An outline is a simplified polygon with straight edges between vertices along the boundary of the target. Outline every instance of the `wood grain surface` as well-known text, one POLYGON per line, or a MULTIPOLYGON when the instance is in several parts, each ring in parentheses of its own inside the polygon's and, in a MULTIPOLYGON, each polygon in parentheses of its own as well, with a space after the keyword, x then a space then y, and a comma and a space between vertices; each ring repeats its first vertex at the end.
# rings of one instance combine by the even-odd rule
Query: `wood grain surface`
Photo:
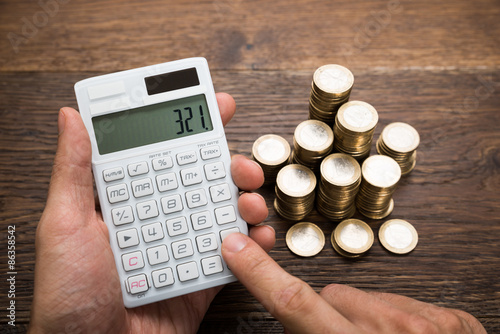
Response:
MULTIPOLYGON (((326 235, 327 243, 319 256, 304 259, 294 255, 286 247, 284 237, 292 223, 280 219, 272 209, 273 187, 260 188, 271 211, 266 221, 276 229, 278 242, 270 254, 284 269, 306 281, 317 291, 330 283, 342 283, 368 290, 398 293, 437 305, 461 309, 477 316, 489 333, 500 333, 500 112, 500 5, 497 0, 399 1, 229 1, 150 1, 9 0, 0 2, 0 279, 0 333, 24 333, 27 327, 33 288, 36 227, 44 207, 57 140, 57 111, 62 106, 77 107, 72 87, 76 81, 99 74, 193 56, 203 56, 208 59, 216 90, 231 93, 237 102, 237 114, 226 129, 231 152, 249 156, 253 142, 262 134, 273 133, 281 135, 291 143, 295 127, 308 117, 308 102, 312 74, 317 67, 330 63, 343 64, 351 69, 356 77, 351 99, 369 102, 378 110, 380 119, 374 135, 376 140, 385 125, 395 121, 407 122, 417 129, 421 136, 416 169, 401 181, 394 195, 395 209, 390 217, 409 220, 419 232, 419 243, 415 251, 405 256, 395 256, 384 250, 377 239, 369 253, 359 260, 347 260, 336 254, 328 240, 335 226, 314 211, 306 220, 316 222, 326 235), (7 326, 6 308, 8 304, 7 230, 9 225, 16 226, 16 327, 7 326)), ((217 296, 200 328, 199 333, 282 333, 282 327, 238 282, 229 285, 217 296)), ((376 234, 382 221, 361 218, 370 224, 376 234)))

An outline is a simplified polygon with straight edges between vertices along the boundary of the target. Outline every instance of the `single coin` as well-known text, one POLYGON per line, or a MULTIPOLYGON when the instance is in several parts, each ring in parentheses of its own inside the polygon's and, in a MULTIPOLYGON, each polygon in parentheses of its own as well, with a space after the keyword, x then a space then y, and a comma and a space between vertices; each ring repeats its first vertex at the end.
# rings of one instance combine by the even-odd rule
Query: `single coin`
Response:
POLYGON ((362 167, 362 175, 365 180, 371 184, 378 187, 385 188, 395 186, 399 180, 401 176, 401 169, 398 163, 392 158, 388 156, 382 155, 374 155, 369 157, 363 162, 362 167))
POLYGON ((406 254, 412 251, 416 246, 418 242, 418 235, 416 229, 407 221, 400 219, 391 219, 382 224, 379 230, 379 239, 384 248, 393 253, 400 254, 406 254))
POLYGON ((313 256, 319 253, 323 249, 325 242, 325 236, 321 229, 315 224, 308 222, 301 222, 294 225, 287 231, 286 238, 286 243, 289 249, 294 253, 300 256, 307 257, 313 256))
POLYGON ((335 64, 328 64, 320 67, 316 70, 313 76, 313 80, 315 85, 322 91, 326 93, 333 94, 340 94, 344 93, 352 88, 354 81, 354 77, 351 71, 343 66, 335 64))
POLYGON ((385 127, 381 135, 384 143, 388 148, 394 151, 403 153, 407 152, 411 152, 417 149, 420 141, 419 135, 415 128, 408 124, 400 122, 396 122, 390 124, 385 127))
POLYGON ((371 105, 365 102, 361 101, 349 101, 341 106, 338 111, 337 116, 339 121, 342 126, 351 131, 358 132, 366 132, 373 129, 377 125, 378 119, 378 114, 375 108, 371 105))
POLYGON ((321 174, 329 183, 340 186, 344 186, 351 185, 359 179, 361 175, 361 169, 359 163, 352 157, 346 154, 342 153, 335 153, 328 156, 322 161, 321 166, 321 174))
POLYGON ((332 234, 331 239, 332 245, 336 246, 342 250, 341 255, 355 257, 367 252, 373 244, 374 240, 374 235, 372 230, 369 225, 362 221, 357 219, 347 219, 338 224, 338 225, 332 234))
POLYGON ((292 164, 284 167, 280 170, 277 176, 277 187, 285 194, 289 196, 296 197, 302 197, 307 195, 313 192, 316 186, 316 178, 313 172, 308 168, 304 166, 296 164, 292 164))
POLYGON ((321 121, 315 120, 307 120, 300 123, 296 128, 294 134, 294 138, 297 143, 300 147, 305 149, 309 151, 320 152, 320 153, 331 148, 334 138, 333 132, 330 126, 325 123, 321 121))
POLYGON ((271 134, 260 136, 254 143, 252 150, 253 155, 256 160, 266 165, 278 165, 285 162, 289 159, 291 149, 289 143, 282 137, 277 135, 271 134))

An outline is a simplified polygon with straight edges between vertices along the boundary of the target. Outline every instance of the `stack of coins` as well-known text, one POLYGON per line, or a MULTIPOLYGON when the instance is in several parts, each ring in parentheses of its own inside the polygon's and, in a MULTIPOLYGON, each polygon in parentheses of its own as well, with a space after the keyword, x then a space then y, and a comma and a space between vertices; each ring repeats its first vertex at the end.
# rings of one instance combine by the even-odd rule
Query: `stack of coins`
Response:
POLYGON ((369 225, 362 221, 357 219, 347 219, 338 224, 331 236, 331 242, 334 249, 341 255, 345 257, 355 258, 363 255, 372 247, 374 240, 374 235, 372 230, 369 225))
POLYGON ((318 170, 322 160, 326 156, 330 153, 333 147, 334 136, 331 128, 326 123, 316 120, 308 120, 300 123, 295 130, 293 140, 293 146, 294 148, 291 159, 293 163, 301 164, 310 168, 314 171, 318 170))
POLYGON ((263 169, 265 180, 264 184, 266 185, 275 183, 277 175, 280 169, 288 163, 290 156, 291 149, 289 144, 283 137, 273 134, 269 134, 259 137, 254 143, 252 149, 252 157, 263 169))
POLYGON ((381 219, 387 217, 392 211, 394 207, 394 203, 392 195, 401 176, 401 169, 395 160, 385 155, 372 155, 363 162, 361 169, 362 175, 362 179, 356 199, 356 206, 359 212, 365 216, 374 219, 381 219))
POLYGON ((296 164, 292 164, 284 167, 280 170, 277 176, 275 191, 276 195, 274 203, 274 207, 276 211, 282 218, 294 221, 298 221, 303 219, 311 212, 314 207, 316 180, 314 173, 308 168, 304 166, 296 164))
POLYGON ((374 131, 378 121, 378 114, 375 108, 366 102, 358 101, 350 101, 341 106, 338 112, 335 120, 334 131, 335 139, 334 146, 337 151, 351 155, 358 160, 362 160, 369 156, 374 131))
POLYGON ((341 105, 348 101, 354 81, 354 76, 348 69, 340 65, 331 64, 322 66, 314 72, 311 91, 309 102, 309 118, 323 121, 331 126, 335 119, 336 112, 341 105))
POLYGON ((388 125, 384 128, 378 140, 376 145, 378 153, 392 157, 400 165, 401 169, 402 175, 407 175, 412 171, 416 163, 416 150, 419 144, 420 140, 418 132, 413 127, 408 124, 400 122, 396 122, 388 125))
POLYGON ((341 153, 335 153, 326 157, 321 164, 321 178, 317 194, 316 205, 317 209, 322 215, 331 220, 340 220, 352 217, 356 210, 354 202, 361 180, 361 169, 359 164, 355 159, 348 155, 341 153))

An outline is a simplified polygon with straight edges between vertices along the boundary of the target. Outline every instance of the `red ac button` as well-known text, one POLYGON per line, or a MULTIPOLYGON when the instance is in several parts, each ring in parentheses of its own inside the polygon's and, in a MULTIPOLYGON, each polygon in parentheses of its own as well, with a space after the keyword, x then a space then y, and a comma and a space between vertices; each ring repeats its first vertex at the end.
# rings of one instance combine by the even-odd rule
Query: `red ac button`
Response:
POLYGON ((127 289, 131 294, 135 294, 147 291, 149 288, 147 278, 145 274, 139 274, 141 275, 132 276, 127 279, 127 289))

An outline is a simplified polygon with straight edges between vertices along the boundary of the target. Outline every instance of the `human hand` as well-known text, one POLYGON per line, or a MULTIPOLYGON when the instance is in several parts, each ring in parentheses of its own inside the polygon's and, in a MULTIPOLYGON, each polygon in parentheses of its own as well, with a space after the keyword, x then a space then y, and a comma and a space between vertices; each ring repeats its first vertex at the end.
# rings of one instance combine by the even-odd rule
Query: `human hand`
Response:
MULTIPOLYGON (((36 238, 36 257, 34 297, 31 310, 30 333, 195 333, 211 302, 222 286, 127 310, 123 304, 118 276, 109 242, 108 230, 99 211, 96 211, 91 170, 91 148, 89 138, 79 114, 72 108, 63 108, 59 115, 59 138, 46 207, 39 223, 36 238)), ((258 165, 242 156, 233 156, 231 170, 234 181, 239 188, 248 191, 258 188, 263 182, 263 173, 258 165)), ((262 197, 252 193, 243 193, 238 200, 238 207, 244 220, 253 225, 260 223, 267 215, 267 207, 262 197)), ((267 226, 255 226, 250 229, 249 235, 268 252, 275 243, 274 230, 267 226)), ((223 123, 229 122, 235 111, 235 102, 228 94, 218 93, 217 98, 223 123)))
POLYGON ((326 286, 319 295, 307 284, 301 280, 288 274, 253 241, 242 234, 236 233, 227 237, 222 244, 222 255, 234 274, 277 320, 281 321, 287 333, 399 333, 421 333, 425 334, 442 333, 456 334, 463 333, 486 333, 479 321, 471 315, 462 311, 440 307, 395 294, 367 292, 343 285, 334 284, 326 286))

